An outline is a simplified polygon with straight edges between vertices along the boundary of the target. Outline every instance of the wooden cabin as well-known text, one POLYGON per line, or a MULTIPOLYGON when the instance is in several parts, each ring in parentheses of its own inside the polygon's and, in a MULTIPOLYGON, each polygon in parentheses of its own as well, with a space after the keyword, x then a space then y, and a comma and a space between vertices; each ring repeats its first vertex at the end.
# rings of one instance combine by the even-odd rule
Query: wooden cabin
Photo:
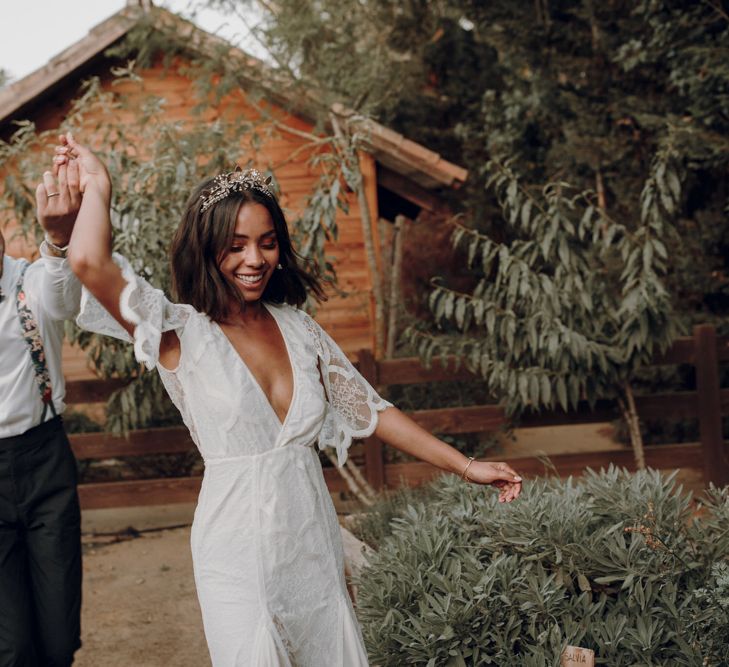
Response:
MULTIPOLYGON (((375 122, 356 118, 344 108, 335 104, 331 113, 342 123, 356 122, 364 140, 360 161, 375 248, 376 269, 367 260, 360 207, 355 193, 349 193, 349 212, 338 216, 339 239, 326 250, 334 257, 339 283, 346 296, 333 295, 317 312, 317 319, 352 357, 361 349, 375 350, 375 305, 373 293, 373 272, 386 273, 382 249, 387 246, 388 226, 380 223, 383 218, 392 221, 400 214, 412 219, 422 211, 431 212, 444 208, 438 192, 460 186, 468 172, 432 151, 375 122)), ((140 95, 139 88, 130 85, 112 86, 111 68, 120 63, 108 55, 108 49, 119 43, 141 20, 152 21, 153 26, 183 35, 193 54, 219 49, 223 41, 164 9, 128 6, 91 30, 88 35, 51 60, 47 65, 0 91, 0 136, 9 137, 15 121, 32 119, 39 131, 57 128, 67 114, 83 80, 97 75, 105 88, 119 95, 140 95)), ((286 129, 271 134, 258 149, 257 162, 272 167, 281 188, 281 203, 290 216, 304 208, 307 195, 312 192, 319 175, 309 162, 310 153, 304 135, 315 129, 305 104, 286 99, 286 92, 276 89, 276 75, 254 77, 266 84, 264 104, 286 129)), ((171 118, 200 122, 192 108, 199 102, 190 92, 192 83, 185 73, 185 56, 176 58, 172 66, 164 62, 138 71, 145 95, 153 94, 165 99, 167 112, 171 118)), ((227 95, 203 113, 203 122, 230 113, 252 119, 258 112, 245 87, 227 95)), ((67 346, 64 362, 68 378, 79 378, 89 375, 84 354, 67 346)), ((7 253, 32 258, 38 250, 19 239, 8 244, 7 253)), ((231 47, 230 58, 239 58, 250 69, 266 72, 268 66, 231 47)), ((5 230, 6 240, 12 235, 12 229, 5 230)), ((88 119, 90 129, 94 118, 88 119)))

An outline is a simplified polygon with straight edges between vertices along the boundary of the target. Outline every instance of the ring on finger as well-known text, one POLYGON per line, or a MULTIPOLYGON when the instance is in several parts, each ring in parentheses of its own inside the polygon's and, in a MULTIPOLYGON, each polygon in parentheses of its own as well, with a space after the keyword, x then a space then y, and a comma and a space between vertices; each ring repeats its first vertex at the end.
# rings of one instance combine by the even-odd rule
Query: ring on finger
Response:
POLYGON ((47 193, 47 198, 51 198, 56 196, 60 196, 60 194, 59 192, 56 192, 52 193, 47 193))

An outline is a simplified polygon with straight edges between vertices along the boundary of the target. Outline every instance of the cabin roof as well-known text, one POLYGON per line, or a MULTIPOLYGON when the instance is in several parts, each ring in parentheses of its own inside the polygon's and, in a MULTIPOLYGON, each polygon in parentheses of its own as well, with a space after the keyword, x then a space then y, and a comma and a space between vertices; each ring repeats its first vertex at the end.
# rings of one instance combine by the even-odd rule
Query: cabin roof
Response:
MULTIPOLYGON (((156 7, 146 10, 137 7, 127 6, 90 30, 87 35, 50 60, 46 65, 0 90, 0 126, 21 117, 35 106, 62 89, 64 84, 75 76, 80 76, 103 57, 107 49, 120 40, 146 15, 152 12, 153 25, 172 30, 184 35, 191 48, 203 53, 229 46, 229 57, 243 60, 246 66, 243 71, 251 73, 251 80, 264 87, 271 101, 293 109, 303 117, 311 119, 310 105, 314 101, 303 99, 299 93, 295 100, 287 97, 286 86, 276 86, 280 79, 274 69, 229 44, 224 40, 201 29, 169 11, 156 7)), ((339 103, 331 108, 331 114, 343 123, 354 124, 365 149, 372 154, 380 165, 428 190, 446 187, 458 187, 468 176, 467 170, 442 158, 439 154, 370 119, 363 118, 339 103)))

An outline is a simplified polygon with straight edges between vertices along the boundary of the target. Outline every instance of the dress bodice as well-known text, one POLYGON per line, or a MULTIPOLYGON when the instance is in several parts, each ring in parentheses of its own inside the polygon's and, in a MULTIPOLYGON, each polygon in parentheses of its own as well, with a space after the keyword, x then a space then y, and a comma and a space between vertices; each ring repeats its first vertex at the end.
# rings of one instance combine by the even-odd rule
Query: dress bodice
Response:
POLYGON ((295 310, 286 306, 267 306, 277 323, 286 344, 293 375, 293 393, 289 410, 282 424, 256 380, 218 325, 200 313, 191 314, 181 336, 181 358, 177 369, 170 371, 158 364, 158 370, 167 391, 183 417, 205 459, 233 457, 264 453, 274 448, 293 445, 304 446, 315 444, 326 416, 327 406, 317 367, 317 352, 295 310))
MULTIPOLYGON (((217 323, 188 305, 171 303, 163 293, 135 274, 126 259, 115 254, 115 259, 128 283, 121 296, 120 310, 124 318, 136 326, 133 342, 137 359, 151 369, 156 367, 168 392, 205 460, 261 454, 275 448, 289 445, 331 447, 337 449, 340 466, 344 463, 352 438, 368 437, 376 427, 378 411, 389 406, 357 371, 331 337, 305 312, 284 304, 265 304, 277 324, 285 342, 293 374, 294 390, 288 413, 283 425, 256 380, 217 323), (180 341, 181 355, 177 369, 167 370, 158 361, 161 332, 175 329, 180 341)), ((88 291, 84 290, 78 324, 84 329, 132 341, 129 335, 94 298, 88 291)))

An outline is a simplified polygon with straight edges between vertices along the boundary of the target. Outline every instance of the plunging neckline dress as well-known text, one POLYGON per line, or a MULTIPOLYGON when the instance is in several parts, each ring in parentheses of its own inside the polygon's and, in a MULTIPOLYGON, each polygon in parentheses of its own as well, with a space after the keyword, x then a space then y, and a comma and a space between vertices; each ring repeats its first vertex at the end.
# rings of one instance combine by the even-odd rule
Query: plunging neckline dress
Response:
MULTIPOLYGON (((293 392, 287 415, 282 423, 251 371, 220 327, 190 306, 170 303, 162 292, 134 274, 126 259, 114 256, 128 282, 119 302, 123 317, 136 326, 133 340, 137 359, 151 369, 155 367, 205 461, 205 471, 193 522, 191 541, 194 575, 213 667, 363 667, 368 664, 361 634, 345 585, 341 537, 336 515, 324 478, 315 446, 336 448, 340 466, 344 463, 352 438, 368 437, 376 428, 378 412, 389 406, 355 369, 336 344, 306 313, 290 306, 264 304, 276 322, 287 349, 293 377, 293 392), (180 339, 181 355, 177 369, 167 370, 157 362, 161 332, 174 329, 180 339)), ((131 341, 131 337, 85 289, 78 324, 84 329, 131 341)))

